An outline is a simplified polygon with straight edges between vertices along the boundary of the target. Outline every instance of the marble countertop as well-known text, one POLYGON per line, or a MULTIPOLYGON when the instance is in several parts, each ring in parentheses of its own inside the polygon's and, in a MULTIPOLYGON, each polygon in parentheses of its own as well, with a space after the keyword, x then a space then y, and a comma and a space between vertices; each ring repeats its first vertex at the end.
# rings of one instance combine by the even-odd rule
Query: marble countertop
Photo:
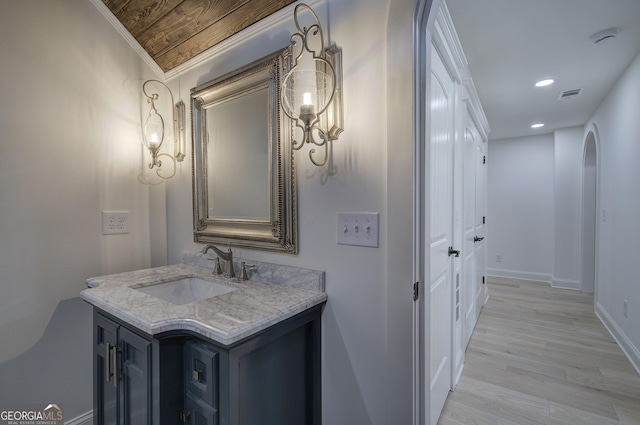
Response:
POLYGON ((201 254, 185 254, 185 263, 91 278, 87 280, 88 289, 81 292, 81 298, 98 308, 115 316, 134 327, 152 336, 174 330, 188 330, 227 346, 243 339, 310 308, 326 301, 328 297, 324 291, 324 272, 249 261, 257 266, 249 281, 239 282, 234 278, 225 278, 213 275, 207 258, 201 254), (186 277, 197 277, 234 287, 235 291, 183 305, 176 305, 132 288, 172 281, 186 277))

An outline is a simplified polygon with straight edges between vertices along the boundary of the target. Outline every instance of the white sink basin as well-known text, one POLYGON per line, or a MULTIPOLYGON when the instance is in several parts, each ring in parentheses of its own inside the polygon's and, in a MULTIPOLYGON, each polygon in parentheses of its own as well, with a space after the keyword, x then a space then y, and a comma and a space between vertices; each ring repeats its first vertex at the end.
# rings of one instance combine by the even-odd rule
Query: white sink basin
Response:
POLYGON ((195 277, 190 277, 177 280, 135 289, 144 293, 164 300, 177 305, 185 304, 213 297, 234 291, 238 288, 236 288, 216 283, 195 277))

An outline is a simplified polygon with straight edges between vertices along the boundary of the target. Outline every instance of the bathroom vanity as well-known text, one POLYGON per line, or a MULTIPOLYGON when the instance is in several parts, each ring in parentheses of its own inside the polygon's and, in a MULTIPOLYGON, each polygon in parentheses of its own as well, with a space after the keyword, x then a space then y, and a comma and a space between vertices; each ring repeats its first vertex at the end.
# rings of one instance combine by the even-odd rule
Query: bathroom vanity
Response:
POLYGON ((187 253, 182 264, 88 279, 81 297, 94 306, 94 424, 160 424, 281 425, 320 424, 320 315, 327 298, 324 289, 324 272, 258 263, 249 280, 244 281, 212 275, 211 264, 205 255, 187 253))

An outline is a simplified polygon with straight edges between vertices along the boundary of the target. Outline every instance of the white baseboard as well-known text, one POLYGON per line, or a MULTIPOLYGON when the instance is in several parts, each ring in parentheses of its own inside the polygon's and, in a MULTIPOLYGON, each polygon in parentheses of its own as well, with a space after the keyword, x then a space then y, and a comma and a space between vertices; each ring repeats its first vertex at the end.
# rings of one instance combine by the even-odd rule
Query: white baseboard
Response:
POLYGON ((548 283, 555 288, 564 289, 581 290, 581 283, 577 280, 557 278, 552 275, 553 274, 529 272, 491 268, 487 268, 487 276, 498 277, 522 280, 527 280, 548 283))
POLYGON ((640 376, 640 352, 613 319, 602 306, 602 305, 596 302, 595 309, 596 315, 617 343, 631 363, 640 376))
POLYGON ((526 272, 510 270, 501 269, 487 268, 486 272, 488 276, 508 278, 523 280, 528 280, 542 282, 551 284, 553 279, 551 274, 542 273, 526 272))
POLYGON ((68 421, 65 421, 65 425, 92 425, 93 423, 93 411, 89 411, 89 412, 83 414, 75 418, 68 421))
POLYGON ((551 286, 555 288, 562 289, 581 290, 581 285, 579 281, 575 280, 565 279, 552 277, 551 286))

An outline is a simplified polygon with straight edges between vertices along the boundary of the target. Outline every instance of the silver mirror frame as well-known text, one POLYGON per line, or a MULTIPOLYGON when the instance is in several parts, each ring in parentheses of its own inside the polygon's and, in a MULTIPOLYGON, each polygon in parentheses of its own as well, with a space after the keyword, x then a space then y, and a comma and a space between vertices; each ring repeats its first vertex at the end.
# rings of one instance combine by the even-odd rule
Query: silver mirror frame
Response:
MULTIPOLYGON (((200 243, 213 243, 238 247, 281 252, 291 254, 297 254, 297 200, 294 159, 291 143, 293 128, 292 124, 281 111, 280 100, 281 78, 290 70, 292 58, 291 48, 287 47, 237 70, 191 89, 191 96, 193 171, 192 180, 194 241, 200 243), (251 91, 261 84, 269 84, 269 134, 264 136, 269 139, 270 147, 269 183, 270 189, 270 217, 265 220, 239 219, 217 219, 208 216, 208 210, 206 132, 206 108, 222 98, 240 96, 251 91)), ((237 196, 243 196, 239 188, 237 196)), ((228 182, 236 186, 239 182, 228 182)))

